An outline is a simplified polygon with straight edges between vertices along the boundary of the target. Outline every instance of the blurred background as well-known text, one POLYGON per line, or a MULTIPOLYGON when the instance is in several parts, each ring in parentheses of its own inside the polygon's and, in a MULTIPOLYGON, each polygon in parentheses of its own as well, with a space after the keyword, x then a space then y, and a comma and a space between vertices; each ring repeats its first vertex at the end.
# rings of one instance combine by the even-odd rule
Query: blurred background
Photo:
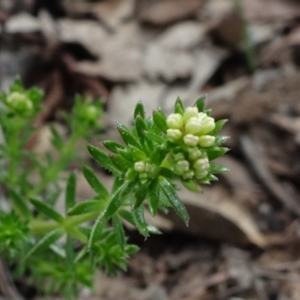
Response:
MULTIPOLYGON (((141 99, 149 114, 158 107, 169 113, 177 96, 181 97, 186 105, 191 104, 201 95, 207 94, 207 106, 213 109, 213 117, 230 119, 222 134, 232 137, 226 145, 232 149, 220 162, 232 171, 221 176, 219 182, 205 188, 202 195, 180 191, 191 216, 190 227, 186 228, 176 215, 172 213, 148 220, 165 234, 151 237, 147 241, 128 228, 129 239, 141 245, 141 251, 130 260, 127 272, 120 272, 116 278, 107 278, 100 270, 96 280, 96 292, 82 291, 81 299, 122 300, 197 300, 229 299, 294 300, 300 299, 300 112, 300 4, 297 0, 59 0, 0 0, 0 90, 5 91, 16 75, 20 75, 27 87, 36 85, 45 90, 44 109, 37 121, 41 131, 30 147, 41 153, 49 150, 49 124, 56 124, 66 131, 61 121, 61 112, 70 110, 76 94, 103 99, 106 114, 102 117, 103 132, 90 141, 96 145, 103 139, 118 139, 115 128, 115 120, 131 125, 134 105, 141 99)), ((78 199, 87 198, 90 192, 84 180, 79 180, 78 199)), ((98 168, 99 176, 110 186, 111 177, 98 168)))

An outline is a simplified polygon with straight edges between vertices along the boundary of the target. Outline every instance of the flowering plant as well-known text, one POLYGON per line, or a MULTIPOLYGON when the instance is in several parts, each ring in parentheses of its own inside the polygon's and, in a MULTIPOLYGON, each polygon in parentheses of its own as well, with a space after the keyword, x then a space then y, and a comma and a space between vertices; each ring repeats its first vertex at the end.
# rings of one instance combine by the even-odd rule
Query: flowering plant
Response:
POLYGON ((61 174, 78 156, 75 143, 82 138, 86 139, 99 127, 98 120, 101 115, 101 108, 99 102, 94 103, 77 98, 72 115, 65 117, 72 132, 66 142, 52 126, 52 142, 60 154, 55 160, 48 154, 43 161, 35 153, 23 149, 35 129, 30 125, 41 109, 40 102, 42 92, 34 88, 26 91, 18 79, 8 93, 1 95, 0 122, 6 143, 0 144, 0 161, 2 165, 0 175, 0 187, 4 192, 7 206, 0 209, 0 254, 14 269, 18 277, 26 271, 30 274, 29 281, 47 293, 62 292, 68 300, 76 297, 80 285, 92 287, 94 271, 101 265, 107 273, 114 274, 117 267, 125 270, 128 256, 138 250, 137 246, 128 244, 123 227, 123 220, 133 224, 144 237, 159 231, 145 221, 144 212, 147 208, 153 216, 171 206, 183 221, 188 225, 189 217, 184 205, 177 194, 177 181, 181 181, 186 188, 196 192, 200 191, 199 183, 206 184, 217 179, 216 173, 227 171, 225 167, 210 162, 226 153, 228 149, 221 146, 227 137, 217 135, 227 121, 221 120, 216 122, 210 115, 211 111, 204 108, 204 98, 199 98, 192 107, 185 108, 181 100, 176 100, 173 113, 166 117, 161 110, 154 111, 151 117, 146 117, 142 103, 137 104, 134 111, 134 124, 131 129, 118 122, 117 128, 124 144, 113 141, 102 142, 108 153, 92 145, 87 146, 90 155, 103 167, 115 176, 113 188, 109 192, 89 166, 83 166, 83 175, 95 193, 94 197, 82 202, 76 202, 76 175, 72 172, 67 179, 65 194, 65 210, 63 214, 55 210, 55 204, 61 192, 59 181, 63 180, 61 174), (35 172, 41 175, 36 182, 31 182, 30 175, 35 172))

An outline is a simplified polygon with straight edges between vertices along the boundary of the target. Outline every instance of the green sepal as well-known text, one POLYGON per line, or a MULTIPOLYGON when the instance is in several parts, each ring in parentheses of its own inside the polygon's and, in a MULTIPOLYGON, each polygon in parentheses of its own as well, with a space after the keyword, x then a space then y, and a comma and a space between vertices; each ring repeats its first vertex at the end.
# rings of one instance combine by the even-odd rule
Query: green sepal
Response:
POLYGON ((182 184, 189 190, 193 192, 194 192, 198 193, 202 191, 200 187, 196 184, 194 180, 181 180, 182 184))
POLYGON ((111 155, 110 158, 115 167, 117 167, 120 171, 125 172, 127 172, 129 168, 130 169, 133 168, 133 163, 125 159, 119 155, 111 155))
POLYGON ((112 221, 115 231, 115 235, 116 233, 117 240, 122 250, 124 250, 126 240, 125 239, 125 235, 123 225, 118 215, 114 214, 116 215, 112 216, 112 221))
POLYGON ((153 112, 153 119, 154 123, 161 131, 165 133, 167 130, 168 129, 166 121, 166 117, 162 111, 161 110, 157 110, 153 112))
POLYGON ((127 127, 122 124, 118 122, 117 125, 117 130, 118 130, 121 137, 122 138, 126 145, 131 145, 135 146, 139 148, 141 148, 140 144, 139 143, 136 138, 135 138, 127 127))
POLYGON ((222 156, 227 152, 229 151, 229 149, 225 147, 214 147, 212 148, 211 148, 206 151, 207 155, 207 156, 210 161, 222 156))
POLYGON ((176 212, 185 223, 188 226, 189 216, 184 205, 178 196, 174 188, 170 182, 166 179, 163 177, 159 177, 160 185, 162 191, 169 201, 176 212))
POLYGON ((203 112, 205 107, 205 103, 206 97, 205 95, 201 97, 197 99, 197 100, 193 106, 196 106, 197 107, 199 112, 203 112))
POLYGON ((174 112, 183 115, 183 114, 185 110, 182 100, 178 97, 176 100, 174 107, 174 112))
POLYGON ((37 252, 48 248, 51 244, 55 243, 58 239, 62 237, 64 233, 62 230, 62 229, 59 228, 52 231, 47 234, 42 238, 29 250, 24 258, 24 261, 37 252))
POLYGON ((221 165, 211 163, 209 167, 209 172, 213 174, 226 172, 230 171, 229 169, 221 165))
POLYGON ((67 212, 70 208, 74 206, 75 202, 76 190, 76 177, 74 173, 71 173, 68 178, 66 189, 65 200, 65 211, 67 212))
POLYGON ((68 212, 68 215, 71 216, 79 215, 88 213, 93 212, 104 210, 106 202, 105 204, 105 202, 93 199, 89 200, 86 200, 86 201, 75 204, 68 212))
POLYGON ((134 210, 140 207, 145 199, 147 194, 148 187, 145 183, 145 185, 141 185, 135 192, 133 198, 134 203, 133 204, 133 208, 134 210))
POLYGON ((58 212, 48 205, 40 201, 34 199, 30 199, 30 201, 34 206, 34 207, 38 209, 38 212, 40 212, 51 219, 59 223, 62 223, 64 220, 63 216, 58 213, 58 212))
POLYGON ((116 142, 108 140, 109 141, 103 141, 102 144, 105 148, 112 152, 117 154, 119 149, 124 149, 125 147, 116 142))
POLYGON ((113 165, 108 155, 109 154, 107 154, 101 150, 91 145, 88 145, 87 148, 91 156, 102 166, 109 171, 113 173, 117 176, 120 175, 120 171, 113 165))
POLYGON ((215 123, 215 127, 210 134, 211 135, 215 135, 219 133, 222 129, 224 125, 225 125, 228 120, 226 119, 221 119, 223 120, 219 120, 215 123))
POLYGON ((148 237, 149 235, 148 229, 148 225, 145 221, 144 214, 144 208, 145 207, 141 206, 140 207, 133 211, 132 214, 134 223, 138 230, 144 237, 148 237))
POLYGON ((85 178, 89 184, 92 189, 102 198, 106 200, 109 196, 109 193, 102 183, 100 181, 97 176, 92 169, 86 166, 84 166, 83 169, 83 174, 85 178))
POLYGON ((31 217, 31 213, 25 202, 14 190, 9 188, 9 195, 13 203, 14 208, 20 213, 23 214, 21 215, 27 219, 30 219, 31 217))
POLYGON ((134 119, 135 119, 139 116, 143 119, 145 119, 145 112, 144 107, 142 103, 142 102, 139 101, 136 105, 134 111, 134 119))

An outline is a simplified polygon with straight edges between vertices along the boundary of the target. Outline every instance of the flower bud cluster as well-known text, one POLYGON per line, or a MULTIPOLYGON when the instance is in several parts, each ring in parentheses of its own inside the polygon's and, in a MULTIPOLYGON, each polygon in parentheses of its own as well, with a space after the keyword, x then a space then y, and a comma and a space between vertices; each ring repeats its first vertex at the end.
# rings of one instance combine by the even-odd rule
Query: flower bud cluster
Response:
POLYGON ((175 162, 174 171, 184 179, 201 179, 208 175, 209 161, 205 149, 214 145, 215 141, 215 136, 210 134, 215 127, 215 123, 214 119, 203 112, 199 112, 197 107, 186 107, 184 114, 174 113, 169 116, 166 121, 168 129, 167 130, 167 136, 169 141, 182 146, 183 143, 182 151, 173 155, 173 159, 175 162))
POLYGON ((155 170, 156 169, 155 165, 151 164, 147 162, 141 161, 137 161, 139 162, 135 162, 134 166, 134 170, 139 174, 139 178, 142 180, 148 179, 155 170))
POLYGON ((208 173, 209 165, 209 161, 205 152, 201 152, 197 147, 192 147, 188 149, 188 153, 181 152, 174 155, 173 154, 173 158, 175 163, 174 168, 174 172, 181 177, 186 180, 195 178, 200 179, 204 178, 208 173))
POLYGON ((31 100, 23 93, 17 92, 12 92, 7 96, 6 103, 7 106, 13 113, 21 115, 27 114, 32 112, 33 110, 33 104, 31 100))

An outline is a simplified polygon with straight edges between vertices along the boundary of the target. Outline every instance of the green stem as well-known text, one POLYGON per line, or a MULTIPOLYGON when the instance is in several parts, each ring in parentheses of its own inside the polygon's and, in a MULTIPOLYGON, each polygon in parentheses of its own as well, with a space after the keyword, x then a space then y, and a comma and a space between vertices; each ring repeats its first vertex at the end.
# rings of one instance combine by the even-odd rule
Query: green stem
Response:
POLYGON ((65 164, 68 160, 69 162, 70 157, 74 151, 74 146, 75 148, 76 143, 80 137, 78 134, 73 134, 70 138, 62 151, 60 156, 51 166, 48 170, 44 177, 41 180, 31 192, 28 197, 34 197, 39 194, 46 188, 49 183, 56 179, 59 173, 66 167, 65 164))

